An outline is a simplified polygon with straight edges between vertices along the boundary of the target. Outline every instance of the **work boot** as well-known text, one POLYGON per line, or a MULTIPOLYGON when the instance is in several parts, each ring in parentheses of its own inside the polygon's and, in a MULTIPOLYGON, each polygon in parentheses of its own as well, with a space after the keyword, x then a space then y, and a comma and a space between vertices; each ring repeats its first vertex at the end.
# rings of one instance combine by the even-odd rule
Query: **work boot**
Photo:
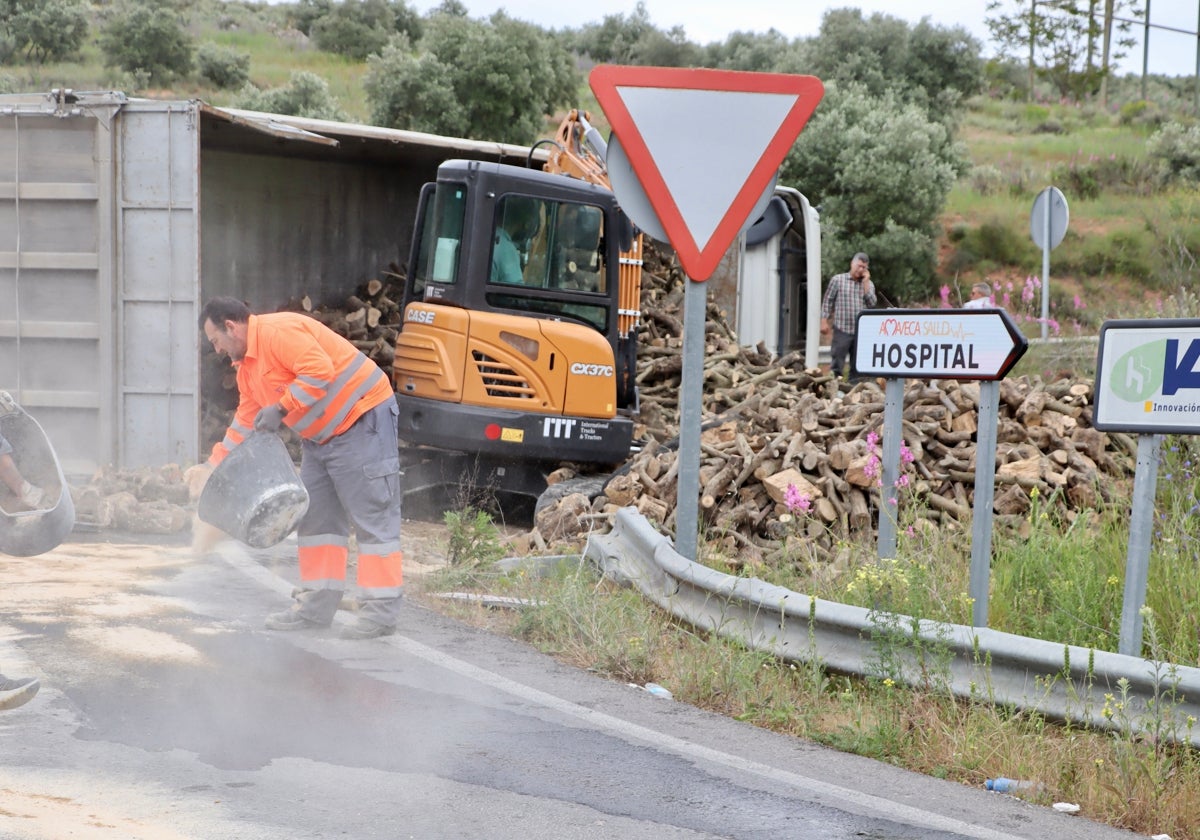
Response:
POLYGON ((289 609, 269 615, 266 620, 266 628, 273 630, 299 630, 311 628, 321 628, 330 626, 343 594, 341 590, 325 589, 310 589, 299 587, 293 590, 292 596, 295 602, 289 609))
POLYGON ((342 629, 339 636, 344 639, 370 639, 394 634, 396 629, 394 625, 386 625, 364 618, 358 618, 353 623, 342 629))
POLYGON ((329 627, 330 621, 322 622, 304 617, 296 607, 294 607, 269 615, 265 621, 265 627, 270 630, 287 631, 329 627))
POLYGON ((0 710, 7 710, 16 708, 26 703, 36 695, 40 687, 40 683, 37 678, 9 679, 0 674, 0 710))

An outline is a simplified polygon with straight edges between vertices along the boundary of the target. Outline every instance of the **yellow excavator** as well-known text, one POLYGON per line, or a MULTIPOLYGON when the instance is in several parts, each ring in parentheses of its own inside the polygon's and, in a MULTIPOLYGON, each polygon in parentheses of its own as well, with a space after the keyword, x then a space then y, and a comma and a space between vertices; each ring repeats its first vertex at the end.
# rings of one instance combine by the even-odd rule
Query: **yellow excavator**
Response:
POLYGON ((642 264, 642 237, 615 201, 605 168, 605 143, 585 112, 572 110, 561 123, 542 168, 527 167, 452 159, 439 166, 436 181, 422 187, 406 281, 403 326, 396 343, 393 382, 399 407, 407 499, 429 499, 433 491, 487 490, 507 513, 518 504, 533 504, 546 488, 545 475, 562 462, 611 467, 629 457, 639 399, 635 381, 642 264))

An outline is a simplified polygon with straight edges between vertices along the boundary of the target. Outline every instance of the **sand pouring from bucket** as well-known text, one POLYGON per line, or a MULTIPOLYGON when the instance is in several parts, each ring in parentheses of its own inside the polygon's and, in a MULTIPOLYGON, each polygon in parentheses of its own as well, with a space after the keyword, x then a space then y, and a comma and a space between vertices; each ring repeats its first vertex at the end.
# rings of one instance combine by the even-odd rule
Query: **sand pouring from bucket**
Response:
POLYGON ((254 548, 265 548, 278 544, 296 527, 308 508, 308 494, 298 476, 286 447, 277 434, 253 431, 242 443, 232 449, 210 476, 198 501, 197 512, 199 518, 254 548))

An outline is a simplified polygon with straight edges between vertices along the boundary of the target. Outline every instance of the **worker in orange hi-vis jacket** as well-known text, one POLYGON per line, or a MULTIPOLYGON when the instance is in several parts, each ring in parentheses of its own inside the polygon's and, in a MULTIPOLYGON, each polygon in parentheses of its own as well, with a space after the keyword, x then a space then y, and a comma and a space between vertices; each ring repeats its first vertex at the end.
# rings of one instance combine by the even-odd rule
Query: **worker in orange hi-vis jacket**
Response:
POLYGON ((401 499, 398 441, 398 407, 386 375, 354 345, 313 318, 294 312, 253 315, 244 303, 224 296, 206 302, 198 322, 216 351, 228 356, 236 367, 240 404, 223 440, 215 445, 204 469, 209 472, 253 430, 276 432, 284 423, 302 437, 301 479, 309 495, 309 506, 297 528, 300 580, 293 607, 267 617, 266 627, 278 631, 330 626, 345 588, 351 526, 358 542, 357 579, 361 597, 358 619, 342 632, 343 637, 364 639, 393 634, 402 594, 401 499))

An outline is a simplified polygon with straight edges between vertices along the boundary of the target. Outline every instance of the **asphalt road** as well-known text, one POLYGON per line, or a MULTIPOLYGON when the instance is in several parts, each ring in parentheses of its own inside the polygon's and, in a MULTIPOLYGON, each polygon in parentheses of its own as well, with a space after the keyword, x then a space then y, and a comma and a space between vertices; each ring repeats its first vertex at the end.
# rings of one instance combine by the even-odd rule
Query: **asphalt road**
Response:
POLYGON ((872 838, 876 840, 952 838, 1090 840, 1136 837, 1012 798, 926 777, 761 730, 559 664, 519 643, 467 627, 417 606, 407 607, 397 636, 367 641, 340 641, 333 630, 280 633, 262 629, 263 616, 286 605, 296 570, 289 551, 253 555, 232 544, 199 561, 183 545, 72 542, 37 558, 5 558, 0 565, 0 667, 7 675, 40 675, 44 687, 32 703, 0 715, 0 838, 139 840, 486 838, 492 840, 599 838, 872 838))

